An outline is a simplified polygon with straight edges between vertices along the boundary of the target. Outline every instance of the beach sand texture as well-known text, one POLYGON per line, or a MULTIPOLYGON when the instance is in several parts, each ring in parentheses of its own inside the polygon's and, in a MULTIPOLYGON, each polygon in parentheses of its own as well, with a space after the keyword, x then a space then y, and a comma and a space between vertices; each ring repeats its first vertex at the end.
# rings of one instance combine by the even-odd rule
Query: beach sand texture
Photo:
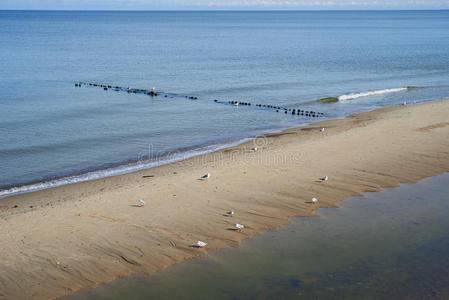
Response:
POLYGON ((209 250, 238 246, 241 240, 259 233, 263 230, 277 228, 288 223, 291 216, 315 216, 314 210, 321 207, 336 207, 337 202, 362 193, 379 191, 383 187, 395 187, 404 182, 415 182, 423 178, 449 171, 449 100, 412 105, 391 107, 354 115, 347 119, 327 121, 258 138, 242 145, 167 165, 130 174, 59 187, 0 200, 0 299, 43 299, 54 298, 132 274, 149 274, 186 259, 206 257, 209 250), (199 240, 209 243, 205 248, 193 247, 199 240), (240 231, 231 230, 237 222, 246 227, 240 231), (145 207, 138 207, 138 199, 146 201, 145 207), (225 215, 228 210, 236 211, 232 217, 225 215), (209 172, 211 177, 204 180, 199 178, 209 172), (328 176, 329 180, 322 183, 318 178, 328 176), (310 202, 315 196, 317 203, 310 202))

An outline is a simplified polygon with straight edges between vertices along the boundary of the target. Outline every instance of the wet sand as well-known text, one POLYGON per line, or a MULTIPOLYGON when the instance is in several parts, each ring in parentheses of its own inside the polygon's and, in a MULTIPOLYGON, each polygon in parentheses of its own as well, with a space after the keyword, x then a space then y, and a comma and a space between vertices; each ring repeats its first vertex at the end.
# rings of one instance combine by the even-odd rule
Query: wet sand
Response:
POLYGON ((351 197, 339 203, 339 208, 323 208, 318 210, 319 218, 291 218, 292 223, 279 229, 265 231, 260 235, 244 241, 239 248, 228 248, 211 252, 208 258, 185 261, 151 275, 135 275, 104 284, 94 289, 83 290, 60 300, 115 300, 128 299, 139 300, 162 299, 234 300, 239 299, 324 299, 328 300, 355 299, 371 300, 388 299, 402 300, 449 299, 449 220, 447 216, 449 209, 449 172, 424 179, 416 183, 401 184, 400 188, 387 188, 375 193, 366 193, 361 197, 351 197))
POLYGON ((172 164, 130 174, 55 188, 0 200, 0 240, 0 299, 53 298, 132 274, 149 274, 186 259, 206 256, 209 250, 237 246, 242 239, 260 233, 263 229, 278 228, 288 222, 291 216, 313 216, 318 207, 336 207, 336 203, 346 198, 359 195, 363 192, 378 191, 383 187, 394 187, 403 182, 416 182, 423 178, 449 171, 449 100, 415 105, 392 107, 355 115, 348 119, 328 121, 265 136, 239 146, 172 164), (247 227, 241 232, 231 230, 236 222, 247 227), (207 242, 207 247, 202 249, 192 247, 199 240, 207 242), (204 181, 199 178, 208 171, 212 177, 204 181), (146 207, 137 207, 139 198, 147 202, 146 207), (329 181, 319 182, 318 177, 329 176, 329 181), (233 218, 225 215, 228 210, 235 210, 233 218), (317 203, 310 202, 313 197, 318 199, 317 203))

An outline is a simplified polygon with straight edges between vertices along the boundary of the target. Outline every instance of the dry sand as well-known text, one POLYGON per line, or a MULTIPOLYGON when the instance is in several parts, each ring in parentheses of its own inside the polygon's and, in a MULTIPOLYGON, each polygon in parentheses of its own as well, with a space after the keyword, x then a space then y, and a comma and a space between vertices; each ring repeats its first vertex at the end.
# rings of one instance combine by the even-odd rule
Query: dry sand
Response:
POLYGON ((238 246, 241 240, 267 229, 281 227, 291 216, 313 216, 318 207, 335 207, 336 203, 348 197, 379 190, 383 187, 396 187, 402 182, 415 182, 423 178, 449 171, 449 100, 409 106, 392 107, 355 115, 348 119, 329 121, 262 137, 239 146, 176 163, 134 173, 100 180, 64 186, 0 200, 0 299, 46 299, 60 296, 135 273, 151 273, 186 259, 207 256, 207 251, 232 246, 238 246), (247 227, 241 232, 229 230, 237 222, 247 227), (199 240, 206 241, 208 246, 202 249, 191 247, 199 240), (148 202, 145 207, 136 207, 139 198, 148 202), (207 172, 211 173, 211 179, 198 180, 207 172), (234 217, 224 216, 227 210, 235 210, 234 217), (318 177, 329 176, 328 182, 318 182, 318 177), (313 196, 320 200, 317 204, 310 203, 313 196), (259 151, 252 151, 255 142, 259 151), (325 126, 325 132, 318 131, 325 126))

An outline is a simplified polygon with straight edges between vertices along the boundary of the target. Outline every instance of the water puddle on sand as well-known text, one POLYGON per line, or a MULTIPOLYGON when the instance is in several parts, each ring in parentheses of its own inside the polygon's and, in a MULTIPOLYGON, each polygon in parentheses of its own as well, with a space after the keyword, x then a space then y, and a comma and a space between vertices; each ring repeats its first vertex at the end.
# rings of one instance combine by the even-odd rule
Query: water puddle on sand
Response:
POLYGON ((133 276, 102 285, 92 290, 82 291, 63 299, 261 299, 449 299, 449 172, 442 175, 426 179, 416 184, 403 184, 400 188, 386 189, 378 193, 368 193, 361 197, 350 198, 340 203, 340 208, 324 209, 319 210, 320 218, 294 218, 291 224, 279 230, 268 231, 259 236, 244 241, 240 248, 212 252, 209 259, 200 259, 183 262, 151 276, 133 276))

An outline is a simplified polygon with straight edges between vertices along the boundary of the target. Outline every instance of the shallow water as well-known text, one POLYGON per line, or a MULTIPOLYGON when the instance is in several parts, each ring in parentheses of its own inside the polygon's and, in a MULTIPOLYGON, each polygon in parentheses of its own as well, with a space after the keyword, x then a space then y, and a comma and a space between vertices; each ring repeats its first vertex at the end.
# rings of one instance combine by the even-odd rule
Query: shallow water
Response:
POLYGON ((134 276, 102 285, 95 289, 78 293, 63 299, 67 300, 108 299, 449 299, 449 172, 442 175, 426 179, 416 184, 404 184, 399 188, 386 189, 378 193, 368 193, 361 197, 353 197, 340 203, 340 208, 319 209, 319 218, 294 218, 291 224, 279 230, 268 231, 259 236, 244 241, 239 248, 222 250, 210 253, 210 258, 187 261, 150 276, 134 276))
MULTIPOLYGON (((226 143, 265 132, 305 124, 309 119, 256 108, 214 104, 213 99, 245 101, 325 112, 331 118, 387 105, 449 97, 447 78, 449 71, 449 11, 338 12, 114 12, 0 11, 0 136, 0 188, 99 169, 147 157, 152 144, 152 156, 182 149, 204 151, 203 145, 226 143), (151 97, 94 88, 76 88, 73 83, 81 81, 149 89, 153 86, 159 91, 200 97, 197 101, 180 98, 151 97), (367 96, 331 104, 309 103, 324 97, 337 97, 354 93, 367 96), (401 88, 413 85, 420 88, 390 93, 365 93, 373 91, 401 88)), ((120 170, 96 173, 90 177, 118 174, 120 170)), ((184 155, 181 150, 177 158, 184 155)))

